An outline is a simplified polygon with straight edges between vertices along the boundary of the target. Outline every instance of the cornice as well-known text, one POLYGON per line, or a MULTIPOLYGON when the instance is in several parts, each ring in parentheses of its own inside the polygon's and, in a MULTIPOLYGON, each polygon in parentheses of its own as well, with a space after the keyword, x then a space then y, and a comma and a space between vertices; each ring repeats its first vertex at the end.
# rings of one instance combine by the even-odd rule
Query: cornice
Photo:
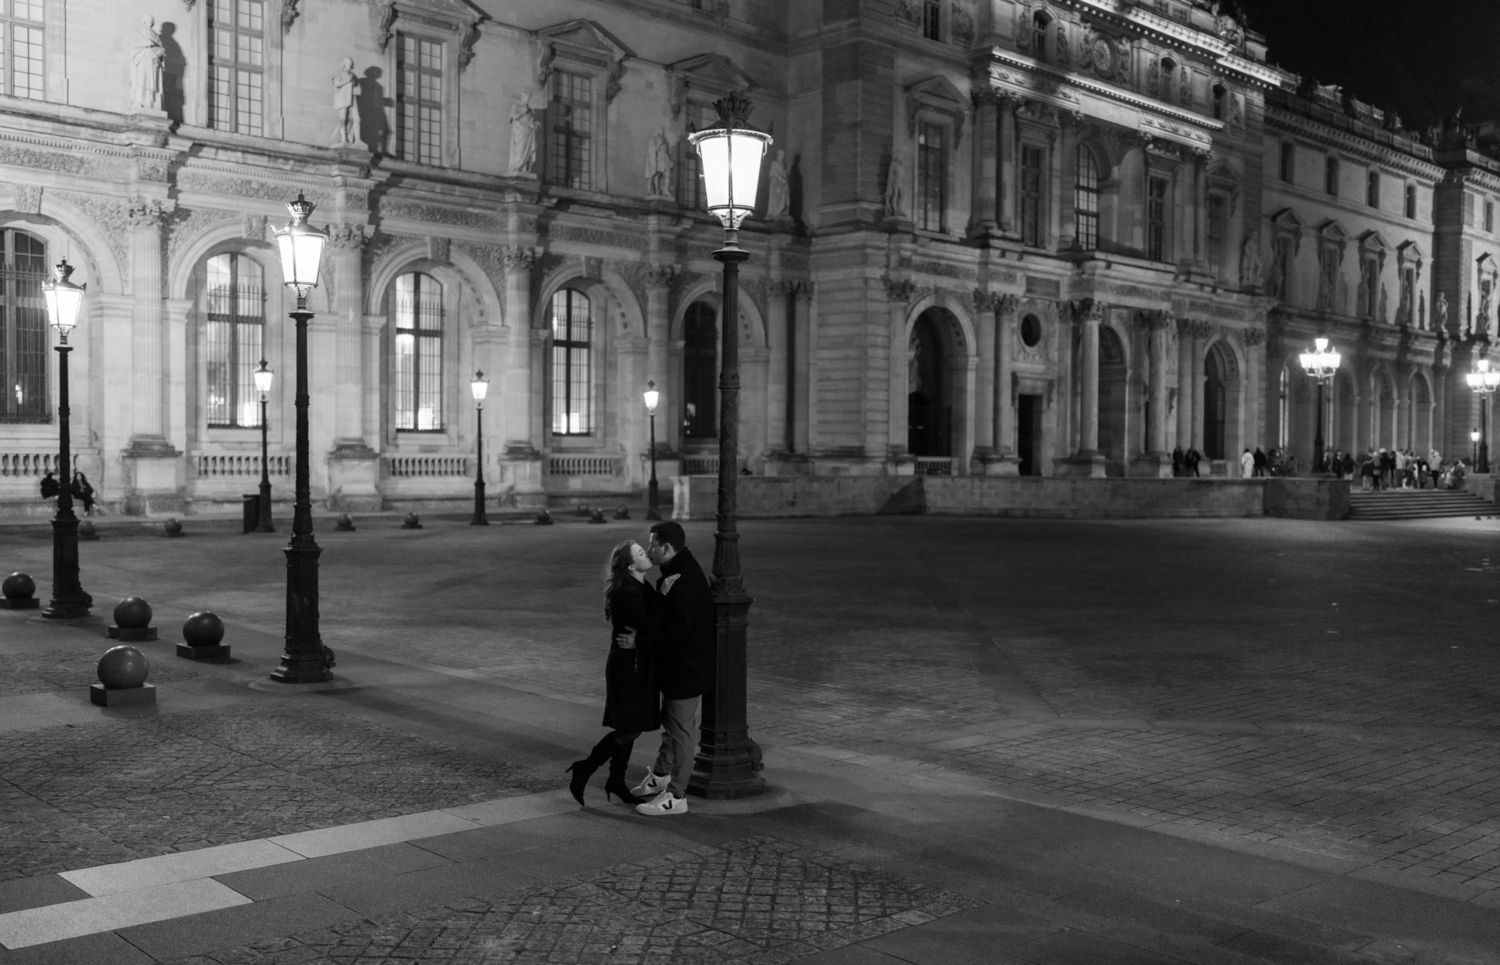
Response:
POLYGON ((1385 164, 1413 175, 1430 178, 1435 182, 1442 179, 1446 169, 1436 163, 1351 133, 1332 128, 1313 119, 1272 110, 1268 108, 1263 119, 1268 133, 1283 132, 1352 154, 1365 160, 1385 164))

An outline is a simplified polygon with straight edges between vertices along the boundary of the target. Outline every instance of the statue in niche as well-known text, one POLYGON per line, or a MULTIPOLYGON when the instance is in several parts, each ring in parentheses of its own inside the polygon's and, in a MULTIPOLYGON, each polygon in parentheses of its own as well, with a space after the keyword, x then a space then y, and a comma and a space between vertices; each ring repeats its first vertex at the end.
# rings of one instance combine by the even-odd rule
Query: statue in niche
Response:
POLYGON ((333 76, 334 96, 334 107, 337 118, 337 125, 334 134, 334 143, 338 145, 351 145, 357 142, 357 114, 356 105, 359 81, 353 69, 354 63, 352 58, 347 57, 342 60, 339 71, 333 76))
POLYGON ((1434 315, 1435 327, 1439 330, 1446 331, 1448 324, 1448 305, 1445 292, 1439 292, 1434 308, 1434 315))
POLYGON ((526 91, 515 98, 510 116, 511 143, 508 174, 515 176, 535 176, 533 170, 536 157, 536 135, 538 122, 531 106, 531 91, 526 91))
POLYGON ((1488 333, 1490 325, 1490 285, 1486 283, 1481 286, 1479 311, 1475 320, 1474 329, 1475 333, 1488 333))
POLYGON ((659 129, 653 137, 648 149, 648 176, 647 180, 648 198, 671 198, 672 175, 674 166, 671 146, 663 129, 659 129))
POLYGON ((1241 287, 1248 287, 1258 284, 1261 279, 1263 270, 1259 252, 1259 237, 1257 231, 1251 233, 1244 242, 1241 253, 1240 272, 1240 281, 1241 287))
POLYGON ((787 216, 789 204, 789 183, 784 150, 778 150, 776 157, 768 166, 768 196, 766 214, 767 220, 773 220, 787 216))
POLYGON ((1413 321, 1412 315, 1411 290, 1407 285, 1403 284, 1401 287, 1397 318, 1398 323, 1409 324, 1413 321))
POLYGON ((141 110, 160 110, 162 106, 162 72, 165 56, 165 50, 160 35, 156 30, 154 16, 145 15, 135 35, 132 59, 131 108, 141 110))
POLYGON ((1419 293, 1418 298, 1418 328, 1426 331, 1427 325, 1425 297, 1425 293, 1419 293))
POLYGON ((1383 281, 1380 286, 1379 301, 1379 321, 1383 323, 1387 322, 1389 317, 1388 312, 1388 287, 1383 281))
POLYGON ((908 216, 906 197, 904 163, 900 157, 893 155, 890 161, 884 195, 884 210, 888 216, 903 218, 908 216))

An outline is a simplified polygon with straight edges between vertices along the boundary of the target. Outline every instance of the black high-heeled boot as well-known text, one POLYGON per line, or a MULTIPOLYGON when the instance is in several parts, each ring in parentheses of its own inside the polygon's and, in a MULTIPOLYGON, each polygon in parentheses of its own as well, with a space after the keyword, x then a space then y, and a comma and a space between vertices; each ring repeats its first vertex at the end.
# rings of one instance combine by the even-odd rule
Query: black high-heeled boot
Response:
POLYGON ((612 761, 608 778, 604 786, 607 802, 611 794, 617 796, 626 804, 632 806, 642 803, 646 799, 635 796, 631 791, 625 779, 625 773, 627 764, 624 760, 617 765, 612 761))
POLYGON ((589 780, 598 768, 611 759, 616 749, 614 741, 607 737, 593 747, 586 759, 573 762, 564 773, 571 773, 570 788, 572 795, 581 806, 585 804, 583 794, 589 780))

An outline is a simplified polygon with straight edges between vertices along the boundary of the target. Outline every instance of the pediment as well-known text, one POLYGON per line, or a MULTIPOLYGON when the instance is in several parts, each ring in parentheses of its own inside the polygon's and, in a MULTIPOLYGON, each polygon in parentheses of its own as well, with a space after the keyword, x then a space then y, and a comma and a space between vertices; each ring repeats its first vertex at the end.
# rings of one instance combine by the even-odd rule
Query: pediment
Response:
POLYGON ((1222 183, 1231 183, 1238 186, 1242 180, 1241 176, 1234 166, 1225 160, 1220 160, 1209 169, 1208 176, 1210 180, 1222 183))
POLYGON ((1285 208, 1270 217, 1270 221, 1273 227, 1299 233, 1308 226, 1292 208, 1285 208))
POLYGON ((1358 239, 1361 250, 1384 253, 1390 248, 1378 231, 1370 230, 1360 235, 1358 239))
POLYGON ((1331 218, 1322 222, 1317 226, 1316 230, 1321 239, 1342 244, 1347 242, 1349 237, 1347 233, 1338 222, 1331 218))
POLYGON ((460 45, 457 62, 460 70, 466 68, 473 58, 475 45, 478 39, 478 25, 489 17, 486 13, 467 0, 370 0, 370 13, 378 46, 382 52, 386 50, 401 21, 408 21, 427 26, 447 27, 459 34, 460 45))
POLYGON ((671 110, 674 118, 680 114, 690 92, 696 91, 716 100, 733 91, 744 91, 754 88, 751 78, 728 58, 720 54, 708 53, 685 59, 669 65, 667 69, 671 85, 671 110))
POLYGON ((1423 261, 1423 255, 1416 241, 1408 241, 1400 245, 1396 249, 1399 261, 1404 264, 1409 263, 1420 265, 1423 261))
POLYGON ((968 100, 950 80, 940 75, 931 75, 906 85, 908 135, 915 135, 918 116, 924 109, 951 117, 954 125, 955 147, 961 139, 963 122, 966 115, 968 100))
POLYGON ((536 31, 536 36, 545 52, 549 49, 592 58, 603 64, 613 63, 635 55, 630 49, 599 24, 587 19, 576 19, 536 31))

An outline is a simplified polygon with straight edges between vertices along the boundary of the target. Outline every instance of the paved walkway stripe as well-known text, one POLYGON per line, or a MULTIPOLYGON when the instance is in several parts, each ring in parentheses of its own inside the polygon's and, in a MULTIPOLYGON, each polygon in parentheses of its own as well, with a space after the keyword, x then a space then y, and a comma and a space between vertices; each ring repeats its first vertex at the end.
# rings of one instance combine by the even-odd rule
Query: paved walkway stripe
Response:
POLYGON ((215 876, 474 829, 496 826, 578 810, 565 788, 541 793, 505 798, 408 815, 236 843, 65 872, 59 876, 90 894, 91 898, 0 914, 0 947, 15 949, 251 903, 250 899, 211 879, 215 876))

